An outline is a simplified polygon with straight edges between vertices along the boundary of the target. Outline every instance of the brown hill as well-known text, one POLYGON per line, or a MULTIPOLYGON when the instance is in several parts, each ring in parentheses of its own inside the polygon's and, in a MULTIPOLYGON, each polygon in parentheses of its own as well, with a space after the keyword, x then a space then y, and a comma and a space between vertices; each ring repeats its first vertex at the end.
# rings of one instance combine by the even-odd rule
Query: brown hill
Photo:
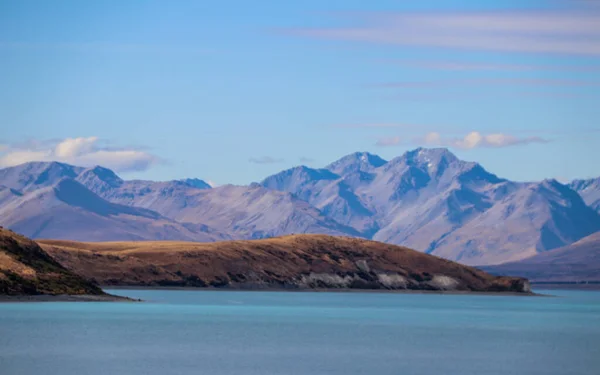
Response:
POLYGON ((42 294, 57 295, 67 294, 72 295, 105 295, 99 287, 66 269, 58 263, 44 251, 40 248, 38 244, 20 235, 0 227, 0 295, 38 295, 42 294))
POLYGON ((482 267, 486 270, 495 274, 502 274, 521 275, 537 282, 600 282, 600 232, 597 232, 568 246, 554 250, 545 252, 518 262, 506 263, 501 265, 482 267))
POLYGON ((55 240, 38 241, 53 257, 68 268, 103 285, 140 286, 187 286, 206 287, 299 289, 320 288, 490 291, 529 292, 529 282, 522 278, 500 277, 492 276, 480 270, 406 248, 362 239, 319 235, 293 235, 268 239, 209 243, 173 242, 119 242, 89 243, 55 240))

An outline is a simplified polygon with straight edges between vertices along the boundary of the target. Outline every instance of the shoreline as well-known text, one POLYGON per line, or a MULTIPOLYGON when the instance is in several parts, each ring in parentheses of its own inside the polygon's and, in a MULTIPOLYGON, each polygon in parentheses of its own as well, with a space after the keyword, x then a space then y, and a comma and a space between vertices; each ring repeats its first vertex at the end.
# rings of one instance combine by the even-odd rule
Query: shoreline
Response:
POLYGON ((425 290, 403 289, 360 289, 338 288, 288 288, 218 288, 194 287, 157 286, 100 286, 104 290, 151 290, 209 292, 266 292, 283 293, 287 292, 300 293, 364 293, 387 294, 422 294, 455 295, 509 296, 528 297, 554 297, 553 295, 530 292, 532 293, 509 292, 477 291, 446 290, 425 290))
POLYGON ((123 296, 119 296, 108 294, 102 295, 0 295, 0 303, 29 302, 144 302, 141 300, 123 296))
POLYGON ((539 290, 568 290, 591 291, 600 291, 600 283, 596 282, 591 283, 571 282, 542 282, 538 283, 531 283, 532 287, 534 287, 539 290))
MULTIPOLYGON (((556 298, 557 296, 549 294, 533 292, 529 293, 509 292, 475 291, 445 290, 423 290, 401 289, 390 290, 386 289, 359 289, 337 288, 321 288, 315 289, 303 288, 215 288, 163 286, 115 286, 108 285, 104 286, 99 286, 104 290, 151 290, 174 291, 211 292, 264 292, 283 293, 287 292, 300 293, 358 293, 381 294, 446 295, 464 295, 506 297, 552 297, 556 298)), ((0 303, 54 302, 145 302, 147 301, 126 296, 113 295, 108 293, 104 295, 0 295, 0 303)), ((546 288, 549 289, 560 289, 558 288, 546 288)), ((538 290, 545 290, 541 288, 538 290)))

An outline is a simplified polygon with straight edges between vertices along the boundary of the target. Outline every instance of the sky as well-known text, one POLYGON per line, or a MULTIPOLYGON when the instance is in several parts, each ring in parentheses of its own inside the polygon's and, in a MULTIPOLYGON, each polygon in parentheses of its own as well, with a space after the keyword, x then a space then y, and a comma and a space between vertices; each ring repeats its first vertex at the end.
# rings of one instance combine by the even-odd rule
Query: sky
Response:
POLYGON ((417 147, 447 147, 464 160, 476 161, 501 177, 522 181, 556 178, 563 181, 600 175, 600 0, 378 0, 314 0, 132 1, 0 0, 0 168, 34 160, 55 160, 83 166, 102 165, 115 170, 123 177, 161 180, 194 177, 220 184, 247 184, 296 165, 320 167, 355 151, 368 151, 389 160, 417 147))

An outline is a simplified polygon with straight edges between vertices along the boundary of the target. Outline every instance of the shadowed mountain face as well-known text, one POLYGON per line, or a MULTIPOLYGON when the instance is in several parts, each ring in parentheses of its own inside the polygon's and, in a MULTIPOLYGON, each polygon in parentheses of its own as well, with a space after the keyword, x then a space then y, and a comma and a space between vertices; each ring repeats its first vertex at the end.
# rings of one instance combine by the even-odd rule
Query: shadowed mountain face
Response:
POLYGON ((600 213, 600 178, 595 178, 597 179, 577 180, 573 181, 569 186, 580 194, 586 203, 591 207, 600 213))
POLYGON ((126 182, 109 170, 101 167, 85 169, 58 163, 30 163, 0 171, 0 224, 18 229, 31 236, 86 240, 145 239, 169 239, 210 241, 229 238, 238 239, 262 238, 295 233, 313 233, 358 236, 401 245, 471 265, 495 264, 522 259, 570 244, 600 229, 600 214, 584 202, 577 190, 593 204, 596 190, 594 182, 575 182, 568 187, 553 180, 531 183, 518 183, 499 178, 476 163, 461 160, 446 149, 426 149, 420 148, 388 161, 368 153, 353 153, 319 170, 303 166, 288 169, 249 186, 223 186, 212 188, 202 180, 192 179, 160 182, 135 180, 126 182), (91 230, 92 223, 104 230, 91 230))
POLYGON ((527 259, 517 262, 513 262, 500 265, 483 267, 486 271, 500 275, 520 275, 539 282, 600 282, 600 232, 597 232, 570 245, 557 249, 539 254, 527 259))

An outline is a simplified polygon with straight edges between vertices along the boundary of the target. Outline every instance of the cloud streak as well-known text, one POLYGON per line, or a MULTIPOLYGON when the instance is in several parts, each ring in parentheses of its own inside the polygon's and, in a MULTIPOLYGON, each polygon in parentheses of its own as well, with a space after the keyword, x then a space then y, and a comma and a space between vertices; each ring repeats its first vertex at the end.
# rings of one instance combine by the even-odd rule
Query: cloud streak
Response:
POLYGON ((376 146, 383 147, 395 146, 399 145, 403 142, 402 141, 401 137, 397 136, 393 137, 383 137, 378 139, 376 143, 376 146))
POLYGON ((473 78, 469 79, 453 79, 426 81, 408 81, 390 82, 368 85, 369 87, 392 88, 428 88, 451 87, 478 86, 519 86, 542 87, 596 87, 600 86, 600 81, 589 80, 549 78, 473 78))
POLYGON ((280 158, 276 158, 268 156, 263 156, 261 157, 252 157, 247 160, 251 163, 258 164, 274 164, 283 162, 284 160, 280 158))
POLYGON ((536 143, 548 143, 549 141, 540 137, 518 137, 513 135, 501 133, 485 134, 475 131, 473 131, 461 138, 443 137, 439 132, 431 132, 413 142, 430 146, 440 146, 468 150, 478 148, 499 148, 536 143))
POLYGON ((130 148, 104 147, 98 137, 78 137, 59 140, 44 141, 36 140, 20 143, 10 144, 0 148, 0 167, 8 167, 34 161, 57 161, 85 167, 99 165, 112 169, 118 172, 142 171, 147 169, 159 162, 159 158, 147 152, 130 148))
POLYGON ((338 128, 348 129, 367 128, 409 128, 415 126, 410 124, 394 123, 358 123, 354 124, 336 124, 331 127, 338 128))
POLYGON ((484 63, 464 61, 419 60, 387 59, 388 60, 379 60, 384 63, 421 69, 448 71, 509 71, 513 72, 558 71, 581 72, 600 72, 600 65, 590 65, 568 64, 556 65, 526 64, 494 63, 484 63))
POLYGON ((359 21, 359 25, 348 27, 316 28, 293 28, 280 30, 287 34, 323 39, 406 46, 498 51, 506 52, 600 56, 600 12, 578 10, 573 11, 485 12, 469 12, 373 13, 353 13, 351 18, 359 21))
POLYGON ((463 136, 457 137, 444 136, 438 132, 430 132, 422 136, 411 139, 405 139, 398 136, 379 138, 375 145, 381 147, 387 147, 407 145, 413 145, 433 147, 446 147, 465 150, 481 148, 502 148, 520 145, 539 143, 547 143, 550 141, 539 136, 529 137, 519 137, 514 135, 502 133, 496 133, 484 134, 477 131, 473 131, 463 136))

